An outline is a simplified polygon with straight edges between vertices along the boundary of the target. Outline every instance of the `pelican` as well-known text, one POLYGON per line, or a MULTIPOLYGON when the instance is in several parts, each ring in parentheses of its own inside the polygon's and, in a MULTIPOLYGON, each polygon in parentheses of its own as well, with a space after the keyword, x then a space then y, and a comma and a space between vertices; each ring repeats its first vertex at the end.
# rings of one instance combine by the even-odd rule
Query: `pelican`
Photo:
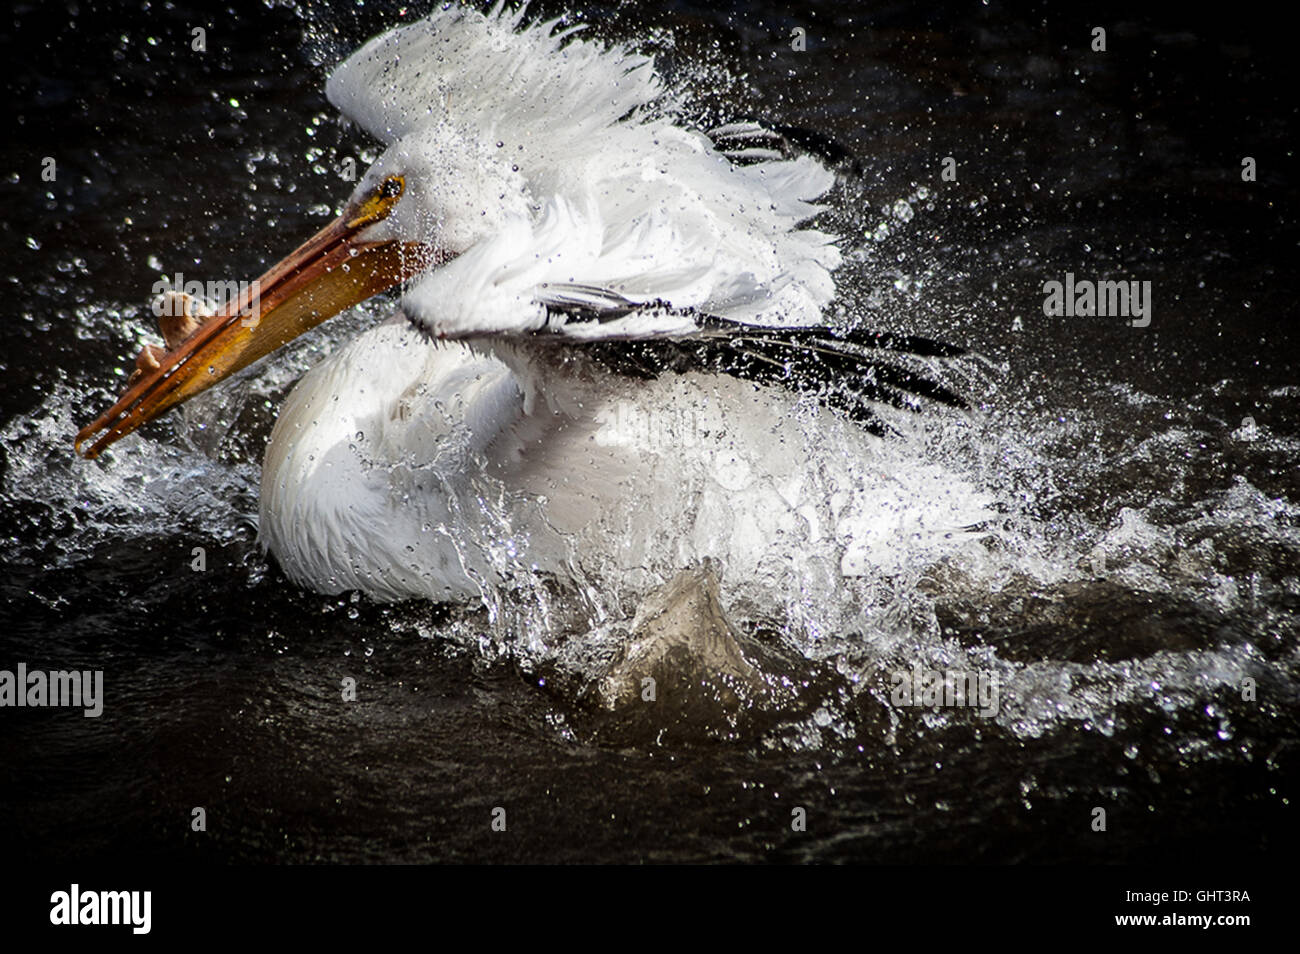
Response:
POLYGON ((960 350, 928 339, 830 327, 824 319, 841 259, 836 237, 809 226, 836 177, 817 156, 773 150, 770 130, 746 121, 703 132, 685 122, 650 58, 498 4, 487 12, 453 5, 370 40, 332 71, 325 89, 331 103, 386 147, 357 184, 340 215, 258 279, 256 303, 248 292, 211 313, 186 305, 181 320, 164 326, 167 348, 147 347, 122 398, 76 437, 78 452, 90 457, 342 310, 397 285, 402 290, 395 314, 340 347, 298 381, 282 408, 266 449, 261 480, 259 536, 291 580, 324 593, 360 590, 377 599, 474 600, 494 587, 552 578, 581 586, 662 584, 678 571, 710 560, 738 578, 796 580, 829 541, 846 575, 869 553, 873 500, 854 489, 853 461, 876 452, 882 405, 913 409, 924 399, 959 406, 962 398, 925 371, 960 350), (842 460, 811 459, 809 434, 837 432, 842 460))

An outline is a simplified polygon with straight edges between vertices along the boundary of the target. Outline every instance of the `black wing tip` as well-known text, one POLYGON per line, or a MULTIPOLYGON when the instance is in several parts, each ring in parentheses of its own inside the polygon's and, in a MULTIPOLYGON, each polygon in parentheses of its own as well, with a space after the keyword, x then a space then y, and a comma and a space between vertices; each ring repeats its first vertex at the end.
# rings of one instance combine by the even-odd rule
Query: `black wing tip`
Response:
MULTIPOLYGON (((895 431, 871 409, 878 404, 916 413, 925 409, 927 402, 965 411, 971 408, 970 401, 926 370, 882 359, 881 351, 920 359, 951 359, 968 355, 967 349, 923 336, 812 326, 786 327, 748 324, 653 302, 638 307, 689 312, 700 330, 694 334, 628 339, 559 337, 566 346, 579 347, 612 372, 649 380, 664 372, 686 373, 696 371, 718 373, 815 396, 822 403, 844 413, 879 437, 895 431)), ((567 301, 562 309, 556 301, 549 306, 572 317, 585 317, 585 302, 567 301)))
POLYGON ((710 130, 709 136, 716 148, 736 164, 743 165, 768 159, 790 159, 802 154, 811 155, 837 171, 858 178, 865 177, 866 167, 861 158, 834 138, 819 130, 790 124, 760 122, 755 120, 743 120, 710 130))
POLYGON ((922 357, 945 358, 958 358, 968 355, 968 349, 963 347, 923 336, 907 335, 885 332, 855 332, 848 333, 843 339, 860 346, 878 348, 922 357))
POLYGON ((924 336, 903 334, 894 332, 876 332, 859 329, 843 329, 817 325, 785 326, 753 325, 713 316, 705 316, 704 327, 729 335, 792 340, 825 341, 850 344, 865 348, 882 349, 920 357, 955 358, 967 356, 970 352, 964 347, 924 336))
POLYGON ((961 357, 966 349, 921 337, 857 331, 839 331, 822 327, 794 327, 755 326, 713 317, 705 324, 703 336, 694 340, 700 350, 696 356, 709 370, 817 396, 824 404, 848 413, 852 420, 863 421, 873 418, 871 404, 882 404, 908 411, 923 411, 926 401, 962 410, 970 410, 970 401, 926 370, 882 359, 871 352, 880 350, 925 359, 961 357))

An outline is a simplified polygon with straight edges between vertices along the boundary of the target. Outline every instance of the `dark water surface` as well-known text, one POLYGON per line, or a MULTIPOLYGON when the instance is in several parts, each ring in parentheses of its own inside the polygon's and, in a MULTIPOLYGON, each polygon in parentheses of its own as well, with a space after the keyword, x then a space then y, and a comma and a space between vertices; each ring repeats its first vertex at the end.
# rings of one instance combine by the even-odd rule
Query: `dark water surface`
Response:
POLYGON ((1295 58, 1288 41, 1249 16, 1138 13, 1119 3, 1075 14, 1040 5, 622 4, 587 8, 597 33, 654 51, 702 123, 750 115, 817 130, 859 157, 825 222, 845 235, 844 308, 867 323, 937 336, 980 352, 992 370, 975 426, 946 460, 1001 500, 1006 519, 978 561, 928 561, 874 578, 862 631, 814 645, 769 633, 773 653, 811 671, 791 709, 756 713, 718 731, 683 710, 649 726, 594 712, 555 659, 470 610, 302 592, 256 546, 256 482, 267 429, 294 376, 390 304, 343 316, 237 389, 152 426, 93 465, 74 459, 71 435, 113 397, 141 342, 154 338, 147 291, 162 273, 253 277, 321 225, 350 190, 334 170, 342 156, 374 156, 361 133, 338 122, 321 92, 328 65, 399 16, 399 4, 238 4, 211 14, 184 4, 16 4, 0 23, 12 113, 0 151, 5 335, 0 357, 3 553, 0 668, 104 669, 107 700, 98 720, 74 710, 0 709, 0 835, 12 858, 49 860, 362 861, 1205 861, 1280 856, 1295 844, 1295 782, 1300 761, 1300 375, 1296 304, 1295 58), (915 659, 999 672, 1007 698, 1004 717, 888 710, 886 684, 866 685, 862 674, 915 659), (1042 284, 1065 276, 1152 281, 1152 325, 1133 329, 1121 318, 1044 318, 1042 284), (1108 52, 1087 49, 1092 26, 1108 27, 1108 52), (343 677, 358 680, 359 702, 339 703, 343 677), (192 27, 205 26, 209 53, 189 49, 192 27), (508 832, 488 827, 495 806, 508 808, 508 832), (190 831, 192 807, 207 809, 208 831, 190 831), (945 156, 958 160, 958 182, 938 178, 945 156), (1258 161, 1258 182, 1241 181, 1242 157, 1258 161), (792 28, 807 28, 807 52, 790 50, 792 28), (794 806, 808 810, 807 832, 790 830, 794 806), (44 156, 57 159, 57 181, 39 179, 44 156), (1093 808, 1107 809, 1107 832, 1092 831, 1093 808))

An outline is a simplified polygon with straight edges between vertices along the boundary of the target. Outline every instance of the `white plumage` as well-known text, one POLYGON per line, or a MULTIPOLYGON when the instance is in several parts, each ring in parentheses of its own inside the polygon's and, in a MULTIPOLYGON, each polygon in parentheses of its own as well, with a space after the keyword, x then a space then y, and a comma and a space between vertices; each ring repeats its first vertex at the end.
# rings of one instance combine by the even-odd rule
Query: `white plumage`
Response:
MULTIPOLYGON (((815 325, 833 293, 839 254, 829 235, 798 227, 819 210, 813 203, 833 184, 833 175, 811 157, 736 166, 704 135, 680 124, 649 59, 537 23, 499 5, 487 14, 455 6, 370 41, 335 70, 326 87, 331 102, 388 146, 357 188, 357 202, 390 176, 403 175, 407 189, 393 212, 366 232, 371 239, 417 239, 436 245, 446 261, 411 282, 395 319, 359 336, 304 377, 283 407, 264 460, 260 534, 291 578, 324 592, 361 589, 379 598, 465 599, 538 573, 576 583, 652 584, 705 558, 717 558, 731 577, 758 575, 797 586, 803 562, 838 553, 836 570, 853 572, 871 528, 857 461, 874 453, 874 440, 823 408, 795 420, 788 394, 719 375, 666 372, 651 380, 610 374, 581 351, 541 341, 679 337, 701 332, 701 313, 765 325, 815 325), (837 427, 845 432, 842 461, 812 461, 812 436, 837 427)), ((933 531, 945 530, 971 515, 965 497, 935 511, 933 531)))
MULTIPOLYGON (((829 271, 839 264, 839 252, 825 233, 795 228, 819 210, 811 203, 833 185, 833 175, 811 156, 739 167, 715 150, 706 135, 678 126, 650 60, 555 29, 555 22, 521 27, 522 14, 498 8, 486 15, 455 6, 370 41, 333 72, 326 93, 344 114, 389 145, 356 190, 362 195, 389 174, 407 171, 411 190, 379 234, 433 234, 459 258, 417 280, 403 301, 407 312, 433 334, 449 336, 540 328, 548 318, 536 290, 544 284, 599 286, 635 302, 659 300, 737 319, 814 324, 835 290, 829 271)), ((666 330, 681 331, 680 322, 669 318, 666 330)))

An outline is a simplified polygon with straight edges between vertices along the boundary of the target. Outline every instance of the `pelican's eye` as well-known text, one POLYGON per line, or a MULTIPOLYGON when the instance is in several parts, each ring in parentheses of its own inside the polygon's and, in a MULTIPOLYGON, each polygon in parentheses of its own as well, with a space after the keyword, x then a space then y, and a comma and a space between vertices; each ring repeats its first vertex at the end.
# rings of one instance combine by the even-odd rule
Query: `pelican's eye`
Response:
POLYGON ((400 175, 393 175, 386 178, 373 189, 368 195, 355 206, 348 223, 350 227, 362 227, 386 218, 390 213, 404 191, 405 185, 404 177, 400 175))

